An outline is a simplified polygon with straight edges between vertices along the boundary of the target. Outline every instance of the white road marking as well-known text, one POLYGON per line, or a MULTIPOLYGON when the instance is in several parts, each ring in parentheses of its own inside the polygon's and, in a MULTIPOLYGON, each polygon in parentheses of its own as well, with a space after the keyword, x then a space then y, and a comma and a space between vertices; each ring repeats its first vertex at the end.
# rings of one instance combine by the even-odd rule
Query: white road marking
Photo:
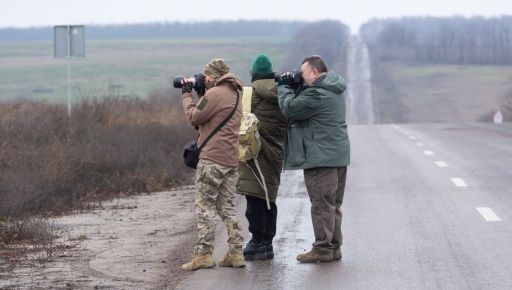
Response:
POLYGON ((488 207, 477 207, 478 212, 480 213, 487 222, 497 221, 501 221, 501 219, 488 207))
POLYGON ((448 167, 447 163, 446 163, 443 161, 437 161, 435 162, 438 167, 448 167))
POLYGON ((418 139, 414 136, 409 136, 409 139, 414 140, 418 139))
POLYGON ((425 149, 424 154, 430 156, 434 155, 434 153, 432 151, 426 150, 425 149))
POLYGON ((417 142, 416 145, 422 147, 420 146, 424 146, 424 144, 420 142, 417 142))
POLYGON ((454 186, 461 187, 468 187, 468 186, 462 178, 451 178, 451 181, 456 185, 454 186))
POLYGON ((410 135, 410 133, 406 131, 402 131, 402 133, 406 135, 410 135))

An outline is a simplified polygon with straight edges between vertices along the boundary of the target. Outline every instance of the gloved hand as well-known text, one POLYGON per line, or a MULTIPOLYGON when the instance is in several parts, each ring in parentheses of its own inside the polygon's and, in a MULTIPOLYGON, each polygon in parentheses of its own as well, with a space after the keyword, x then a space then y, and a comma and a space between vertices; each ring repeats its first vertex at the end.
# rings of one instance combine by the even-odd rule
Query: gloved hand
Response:
POLYGON ((282 73, 278 78, 278 85, 289 85, 291 84, 293 80, 293 76, 292 73, 288 72, 284 73, 282 73))
POLYGON ((185 82, 182 86, 182 94, 189 93, 191 93, 193 88, 193 84, 189 82, 185 82))

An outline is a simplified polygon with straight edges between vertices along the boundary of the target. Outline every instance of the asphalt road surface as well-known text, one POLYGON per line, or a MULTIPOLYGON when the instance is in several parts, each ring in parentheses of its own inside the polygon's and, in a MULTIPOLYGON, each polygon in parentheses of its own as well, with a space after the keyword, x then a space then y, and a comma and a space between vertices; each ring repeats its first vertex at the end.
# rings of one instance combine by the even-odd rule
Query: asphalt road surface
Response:
POLYGON ((375 111, 373 99, 371 79, 371 69, 369 53, 366 45, 358 35, 351 36, 348 48, 348 56, 347 75, 346 77, 348 85, 347 100, 347 120, 349 124, 359 124, 357 125, 371 124, 375 124, 375 111))
MULTIPOLYGON (((349 130, 352 146, 352 163, 349 167, 347 185, 343 207, 343 259, 339 262, 300 265, 295 256, 309 250, 314 239, 309 212, 310 206, 301 171, 284 171, 277 204, 279 209, 277 235, 274 242, 275 258, 269 261, 248 262, 245 269, 217 268, 197 271, 179 285, 177 289, 512 289, 512 124, 476 124, 434 124, 350 126, 349 130)), ((217 240, 215 255, 217 261, 226 251, 225 230, 220 222, 218 230, 223 233, 217 240)), ((240 199, 243 212, 244 199, 240 199)))

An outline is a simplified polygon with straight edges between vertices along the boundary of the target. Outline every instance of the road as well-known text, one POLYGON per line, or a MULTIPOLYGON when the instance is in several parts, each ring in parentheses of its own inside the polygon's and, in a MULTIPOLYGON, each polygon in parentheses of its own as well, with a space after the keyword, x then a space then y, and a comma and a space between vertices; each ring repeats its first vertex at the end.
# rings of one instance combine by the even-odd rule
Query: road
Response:
POLYGON ((348 85, 347 92, 347 104, 348 108, 347 113, 347 122, 350 124, 375 124, 375 112, 372 89, 371 78, 371 69, 369 53, 366 45, 357 34, 350 37, 348 48, 347 81, 348 85))
MULTIPOLYGON (((349 169, 344 203, 342 207, 344 217, 342 227, 344 237, 342 261, 322 264, 301 264, 295 259, 296 255, 310 249, 313 239, 308 200, 301 171, 288 171, 284 173, 277 203, 279 210, 277 234, 275 241, 275 258, 270 261, 248 262, 247 267, 241 269, 219 268, 197 271, 178 285, 178 289, 512 289, 512 124, 474 124, 357 125, 349 127, 352 149, 352 163, 349 169)), ((215 256, 218 260, 225 251, 225 230, 219 222, 219 230, 223 236, 217 240, 215 256)))

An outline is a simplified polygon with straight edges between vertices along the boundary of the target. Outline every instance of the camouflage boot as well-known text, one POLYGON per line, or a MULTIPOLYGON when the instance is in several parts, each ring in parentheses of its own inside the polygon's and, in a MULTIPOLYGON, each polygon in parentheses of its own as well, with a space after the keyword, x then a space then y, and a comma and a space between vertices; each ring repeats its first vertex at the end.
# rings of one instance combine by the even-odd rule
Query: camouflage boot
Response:
POLYGON ((219 266, 226 267, 232 267, 236 268, 245 267, 246 264, 245 261, 242 250, 234 249, 230 249, 219 262, 219 266))
POLYGON ((190 262, 182 265, 181 268, 182 270, 189 271, 195 270, 203 268, 203 269, 210 268, 214 267, 216 265, 212 255, 211 253, 206 253, 208 254, 196 254, 190 262))

